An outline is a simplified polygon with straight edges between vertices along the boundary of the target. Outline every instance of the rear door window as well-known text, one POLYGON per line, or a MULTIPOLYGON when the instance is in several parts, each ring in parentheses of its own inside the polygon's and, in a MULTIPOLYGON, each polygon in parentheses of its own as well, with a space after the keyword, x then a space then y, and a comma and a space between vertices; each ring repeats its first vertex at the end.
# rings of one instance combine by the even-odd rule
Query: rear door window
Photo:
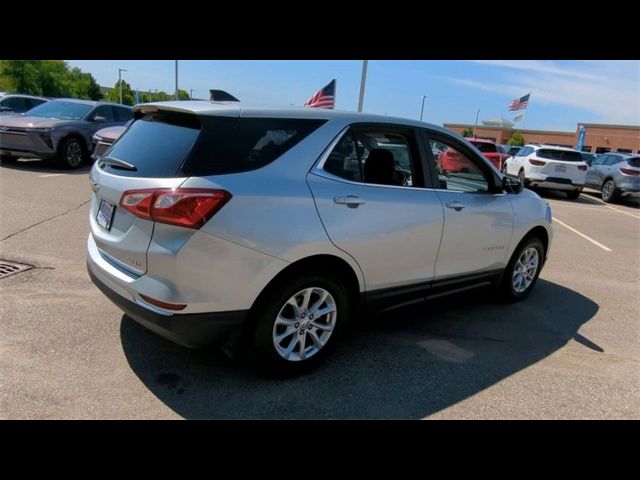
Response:
POLYGON ((215 116, 201 116, 185 113, 163 111, 147 115, 135 121, 123 136, 104 154, 104 158, 112 157, 135 166, 136 171, 106 164, 102 167, 120 175, 153 177, 157 178, 179 176, 204 176, 235 173, 257 169, 274 161, 323 124, 327 120, 274 118, 242 118, 215 116))

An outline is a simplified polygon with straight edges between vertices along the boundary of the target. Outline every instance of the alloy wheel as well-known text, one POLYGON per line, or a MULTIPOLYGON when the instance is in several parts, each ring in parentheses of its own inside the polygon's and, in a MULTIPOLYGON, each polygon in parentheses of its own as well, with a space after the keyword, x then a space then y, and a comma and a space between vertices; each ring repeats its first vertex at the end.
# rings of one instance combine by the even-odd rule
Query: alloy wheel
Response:
POLYGON ((317 287, 309 287, 295 294, 287 300, 277 315, 272 332, 272 338, 273 344, 279 356, 286 360, 294 362, 306 360, 315 355, 326 345, 335 327, 337 316, 337 307, 334 298, 327 290, 317 287))
POLYGON ((530 287, 534 280, 539 266, 539 257, 538 250, 532 246, 523 251, 515 265, 512 280, 513 289, 518 293, 522 293, 530 287))
POLYGON ((68 143, 66 150, 66 160, 70 167, 75 167, 79 166, 82 161, 82 150, 80 145, 77 141, 73 141, 68 143))

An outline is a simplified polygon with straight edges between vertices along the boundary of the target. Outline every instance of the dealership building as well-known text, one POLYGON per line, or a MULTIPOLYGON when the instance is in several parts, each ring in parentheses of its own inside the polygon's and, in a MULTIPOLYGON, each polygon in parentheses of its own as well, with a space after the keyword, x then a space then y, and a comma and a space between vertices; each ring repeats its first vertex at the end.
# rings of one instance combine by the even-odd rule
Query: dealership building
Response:
MULTIPOLYGON (((523 135, 526 143, 534 143, 563 146, 574 148, 577 144, 580 125, 585 127, 585 138, 583 151, 594 153, 618 152, 633 153, 640 153, 640 126, 582 123, 578 124, 574 132, 535 130, 516 128, 514 124, 503 118, 498 118, 492 120, 484 121, 479 125, 475 127, 475 137, 491 140, 499 144, 506 144, 513 134, 517 132, 523 135)), ((474 130, 474 124, 460 124, 446 123, 442 126, 460 134, 467 129, 474 130)))

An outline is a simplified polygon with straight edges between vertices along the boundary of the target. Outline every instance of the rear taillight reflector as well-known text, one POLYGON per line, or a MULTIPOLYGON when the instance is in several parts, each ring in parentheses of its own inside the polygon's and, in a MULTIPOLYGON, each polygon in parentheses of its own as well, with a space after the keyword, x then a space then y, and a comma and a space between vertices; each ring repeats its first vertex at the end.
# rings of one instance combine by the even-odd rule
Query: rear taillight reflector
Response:
POLYGON ((174 189, 152 189, 130 190, 124 192, 119 205, 139 217, 158 222, 180 226, 188 228, 199 229, 229 201, 232 195, 225 190, 215 189, 178 188, 174 189))
POLYGON ((626 168, 619 168, 619 170, 622 174, 627 175, 636 176, 640 175, 640 171, 626 168))
POLYGON ((164 309, 172 310, 176 310, 176 311, 185 309, 187 305, 185 304, 176 304, 164 302, 145 295, 139 294, 142 299, 151 304, 160 307, 164 309))
POLYGON ((577 168, 582 171, 586 171, 588 167, 587 165, 578 165, 577 168))
POLYGON ((546 162, 540 160, 530 159, 529 158, 529 163, 535 166, 542 166, 546 165, 546 162))

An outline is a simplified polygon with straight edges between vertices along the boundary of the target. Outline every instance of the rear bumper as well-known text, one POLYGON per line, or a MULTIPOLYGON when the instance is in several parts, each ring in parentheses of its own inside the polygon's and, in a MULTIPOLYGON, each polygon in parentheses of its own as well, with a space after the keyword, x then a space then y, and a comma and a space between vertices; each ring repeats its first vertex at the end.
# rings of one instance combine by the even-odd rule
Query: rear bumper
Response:
POLYGON ((541 175, 537 175, 525 178, 528 186, 559 190, 575 190, 584 188, 584 183, 579 183, 567 178, 553 177, 541 175))
POLYGON ((90 277, 94 284, 117 306, 132 319, 152 331, 178 344, 192 348, 196 348, 221 342, 242 326, 246 319, 248 314, 247 310, 209 313, 162 315, 149 310, 124 297, 113 290, 93 272, 89 260, 86 266, 90 277))

